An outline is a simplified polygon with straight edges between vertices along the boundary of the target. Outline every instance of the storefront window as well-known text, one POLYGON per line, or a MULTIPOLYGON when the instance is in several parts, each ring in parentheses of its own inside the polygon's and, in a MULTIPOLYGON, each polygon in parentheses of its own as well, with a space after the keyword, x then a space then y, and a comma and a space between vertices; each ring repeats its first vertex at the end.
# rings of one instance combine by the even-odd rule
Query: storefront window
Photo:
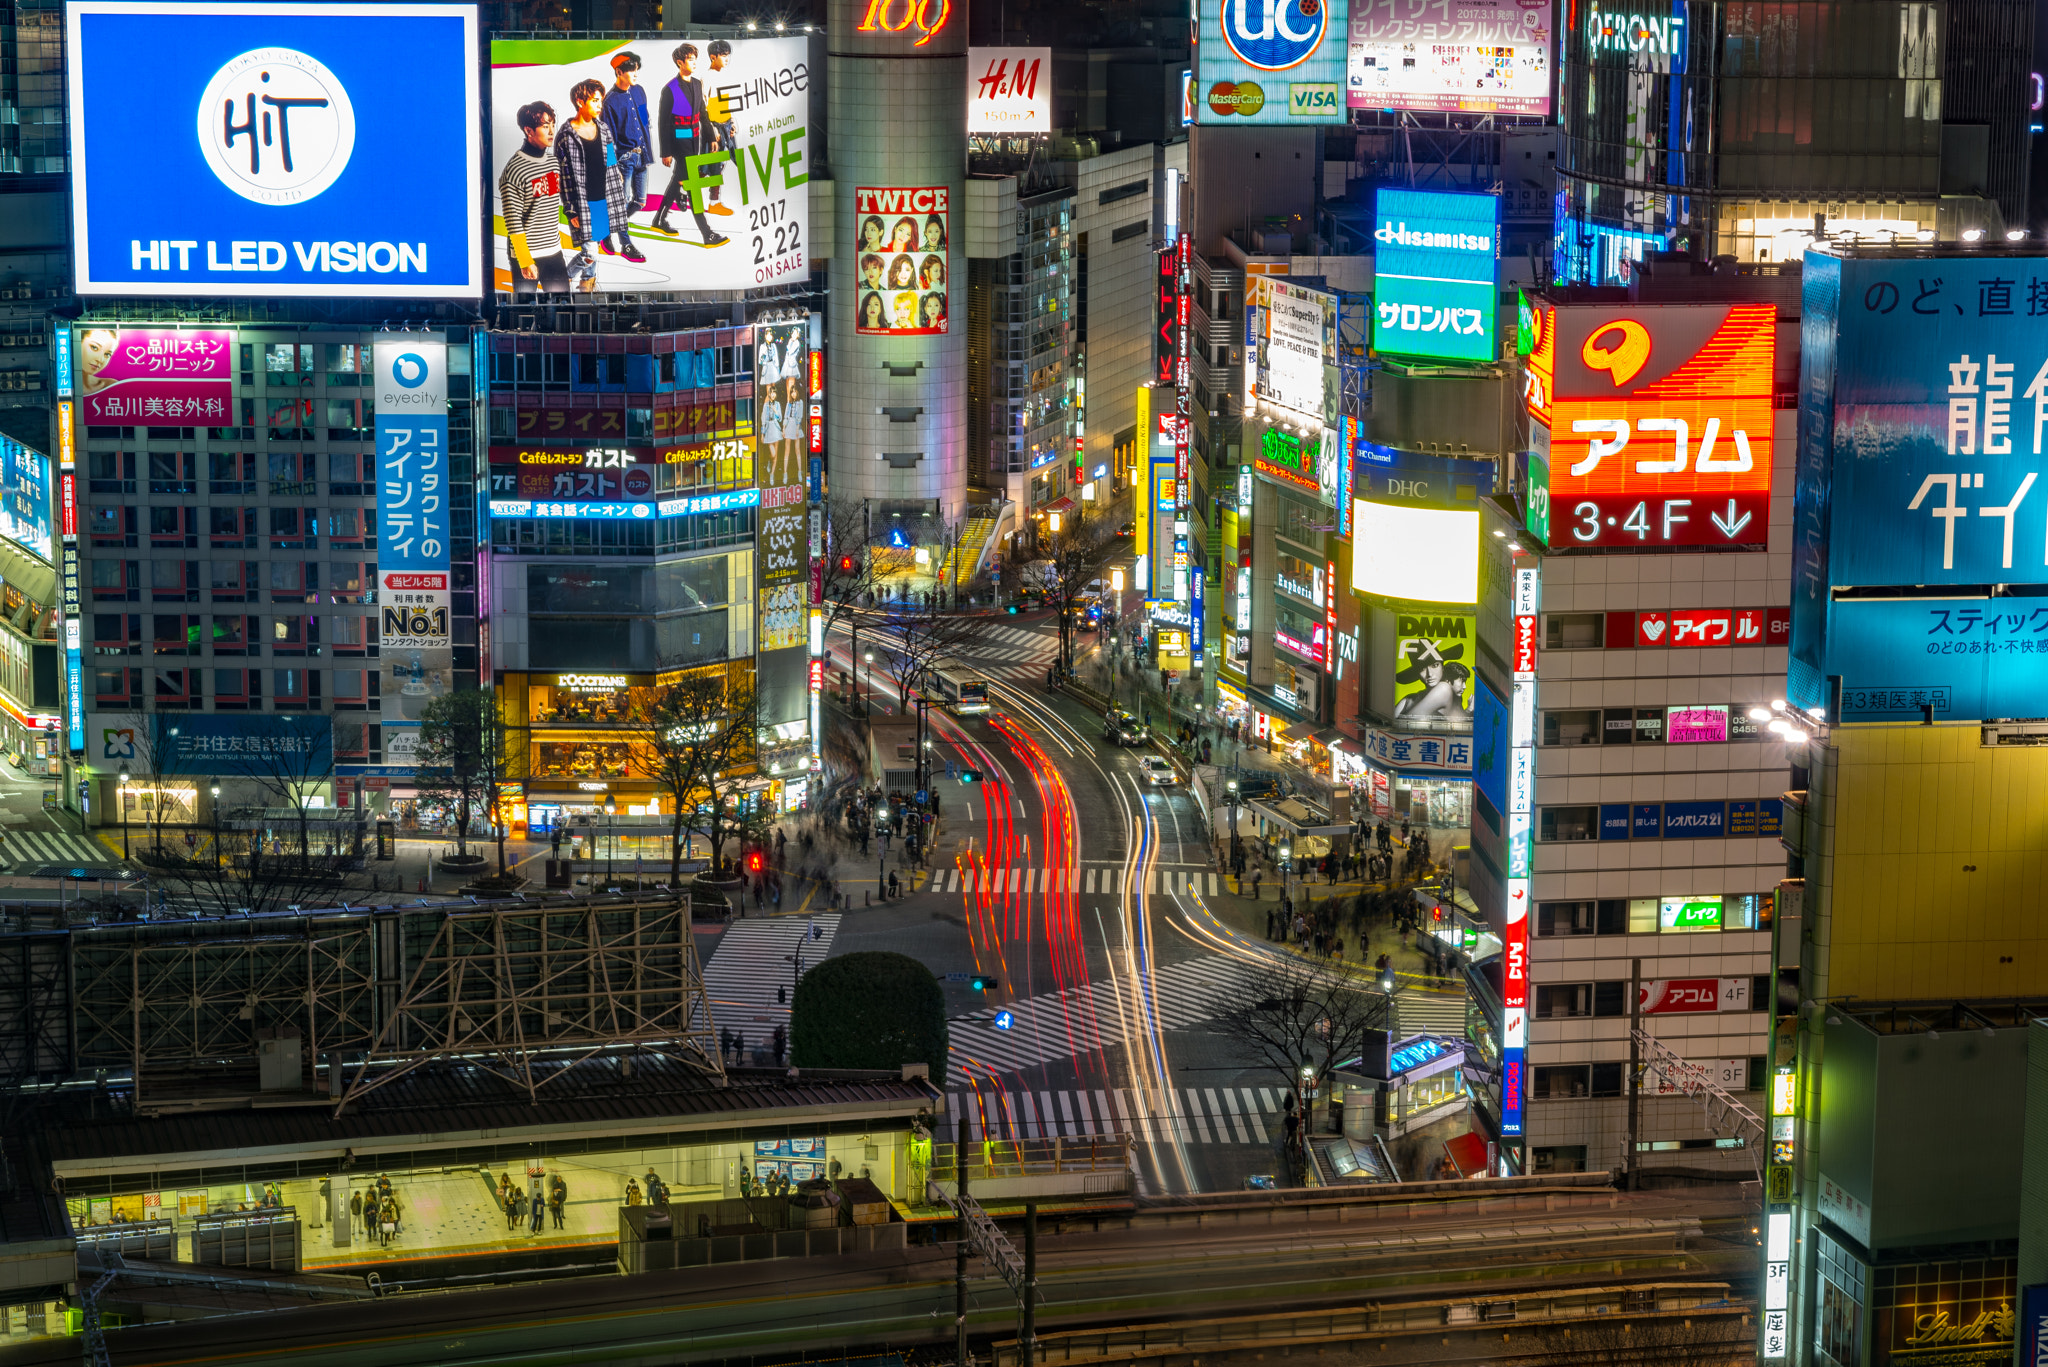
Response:
POLYGON ((537 743, 533 748, 533 777, 538 778, 563 778, 585 780, 623 778, 627 776, 630 762, 630 746, 622 743, 570 741, 537 743))
POLYGON ((594 672, 531 676, 528 692, 528 720, 537 724, 615 725, 644 714, 651 701, 651 689, 647 676, 594 672))

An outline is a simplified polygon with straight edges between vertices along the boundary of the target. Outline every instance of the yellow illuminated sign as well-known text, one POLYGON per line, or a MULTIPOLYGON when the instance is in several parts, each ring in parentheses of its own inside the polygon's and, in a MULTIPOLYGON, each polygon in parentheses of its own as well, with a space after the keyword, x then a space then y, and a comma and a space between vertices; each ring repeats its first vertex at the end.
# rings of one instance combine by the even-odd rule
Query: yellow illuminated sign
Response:
POLYGON ((1773 1074, 1771 1088, 1771 1113, 1776 1116, 1789 1116, 1795 1114, 1796 1090, 1796 1076, 1789 1071, 1773 1074))

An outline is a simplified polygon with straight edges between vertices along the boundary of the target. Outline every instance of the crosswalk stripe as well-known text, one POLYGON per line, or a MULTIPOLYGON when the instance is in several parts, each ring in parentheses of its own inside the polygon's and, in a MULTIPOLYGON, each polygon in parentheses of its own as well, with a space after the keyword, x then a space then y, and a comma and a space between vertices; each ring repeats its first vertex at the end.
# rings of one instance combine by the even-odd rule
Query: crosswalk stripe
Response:
POLYGON ((829 956, 841 918, 837 913, 809 917, 744 918, 729 925, 702 971, 715 1022, 733 1028, 746 1037, 749 1048, 767 1044, 772 1028, 789 1020, 789 1002, 776 1002, 776 990, 793 986, 795 965, 784 956, 794 956, 801 947, 804 965, 813 966, 829 956), (818 939, 809 939, 812 920, 817 924, 818 939))
POLYGON ((1127 1134, 1150 1143, 1213 1146, 1268 1146, 1270 1131, 1258 1120, 1258 1109, 1249 1088, 1134 1088, 1101 1090, 1011 1091, 985 1088, 948 1092, 949 1134, 961 1114, 969 1119, 970 1140, 1055 1139, 1085 1141, 1127 1134), (1251 1107, 1249 1123, 1242 1107, 1251 1107))
POLYGON ((70 832, 9 829, 3 848, 6 859, 16 867, 55 864, 110 866, 122 863, 119 854, 92 838, 70 832))

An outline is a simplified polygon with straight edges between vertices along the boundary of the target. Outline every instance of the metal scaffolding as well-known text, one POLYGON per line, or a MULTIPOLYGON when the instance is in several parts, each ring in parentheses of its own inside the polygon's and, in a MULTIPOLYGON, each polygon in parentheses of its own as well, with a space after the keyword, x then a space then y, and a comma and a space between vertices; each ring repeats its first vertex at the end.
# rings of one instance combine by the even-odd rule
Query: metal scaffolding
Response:
POLYGON ((533 1096, 567 1064, 625 1044, 683 1055, 722 1084, 725 1074, 694 943, 688 901, 665 897, 558 904, 511 903, 445 913, 368 1048, 369 1060, 354 1069, 335 1108, 337 1114, 378 1088, 433 1060, 454 1057, 506 1079, 533 1096), (370 1068, 371 1061, 399 1066, 370 1068))

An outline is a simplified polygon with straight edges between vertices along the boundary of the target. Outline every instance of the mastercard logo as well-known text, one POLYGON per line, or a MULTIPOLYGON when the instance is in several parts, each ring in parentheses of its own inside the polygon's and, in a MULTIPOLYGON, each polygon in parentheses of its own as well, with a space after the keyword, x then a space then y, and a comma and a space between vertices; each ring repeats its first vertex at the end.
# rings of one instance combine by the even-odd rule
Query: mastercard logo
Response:
POLYGON ((1207 95, 1207 103, 1214 113, 1225 116, 1235 114, 1247 117, 1256 116, 1263 108, 1266 99, 1262 88, 1254 82, 1224 82, 1213 84, 1207 95))

